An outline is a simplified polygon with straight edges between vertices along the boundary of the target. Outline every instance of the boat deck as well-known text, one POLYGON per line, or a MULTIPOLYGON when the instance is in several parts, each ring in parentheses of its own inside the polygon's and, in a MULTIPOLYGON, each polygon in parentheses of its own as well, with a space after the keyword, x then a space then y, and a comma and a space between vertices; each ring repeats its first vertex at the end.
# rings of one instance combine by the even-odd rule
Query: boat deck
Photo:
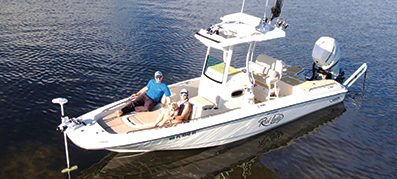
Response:
MULTIPOLYGON (((142 129, 148 129, 153 128, 158 116, 164 108, 163 108, 161 103, 158 103, 152 111, 148 112, 134 112, 124 115, 121 117, 117 117, 114 112, 98 120, 98 122, 108 133, 125 133, 133 131, 138 131, 142 129)), ((238 105, 226 107, 216 108, 215 104, 197 95, 200 81, 197 77, 197 79, 182 83, 170 86, 171 97, 172 101, 179 101, 179 92, 182 88, 186 88, 189 92, 189 96, 190 100, 193 105, 193 110, 191 116, 192 119, 204 118, 207 116, 223 113, 240 107, 243 105, 238 105), (197 108, 201 108, 201 110, 197 110, 197 108), (195 111, 199 111, 197 115, 195 111)), ((289 67, 283 74, 282 79, 277 84, 280 88, 280 98, 293 94, 294 89, 295 87, 305 83, 306 81, 296 76, 296 73, 300 72, 303 69, 296 67, 289 67)), ((258 75, 254 75, 255 81, 257 85, 254 89, 255 103, 259 103, 266 102, 266 98, 268 93, 268 88, 265 82, 265 77, 258 75)))
POLYGON ((132 113, 118 117, 117 117, 115 113, 113 113, 99 120, 98 121, 98 122, 107 132, 112 133, 128 133, 126 132, 147 128, 149 128, 153 126, 157 118, 157 117, 160 113, 160 109, 159 109, 152 111, 148 112, 132 113))

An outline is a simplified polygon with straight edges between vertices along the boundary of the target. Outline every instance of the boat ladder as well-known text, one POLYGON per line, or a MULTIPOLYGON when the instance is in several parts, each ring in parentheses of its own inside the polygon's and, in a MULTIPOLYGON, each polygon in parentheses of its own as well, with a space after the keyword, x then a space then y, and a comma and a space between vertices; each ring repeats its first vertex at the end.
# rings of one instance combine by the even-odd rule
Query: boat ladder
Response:
POLYGON ((349 88, 360 76, 361 78, 361 75, 365 73, 366 74, 367 69, 367 65, 365 62, 361 67, 354 72, 353 75, 352 75, 342 84, 347 88, 349 88))

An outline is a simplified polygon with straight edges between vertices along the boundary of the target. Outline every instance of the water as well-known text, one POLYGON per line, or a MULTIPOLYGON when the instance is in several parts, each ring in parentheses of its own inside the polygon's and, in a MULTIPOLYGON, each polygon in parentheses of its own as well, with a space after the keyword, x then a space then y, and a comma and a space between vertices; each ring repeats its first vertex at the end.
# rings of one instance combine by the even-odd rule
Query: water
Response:
MULTIPOLYGON (((66 167, 62 134, 55 130, 59 122, 59 107, 51 103, 51 99, 58 97, 68 97, 70 114, 77 116, 114 101, 124 98, 143 87, 157 69, 165 73, 165 81, 169 84, 199 76, 206 48, 192 36, 199 30, 220 21, 219 16, 241 11, 241 1, 228 2, 220 1, 120 1, 92 0, 86 1, 62 0, 33 1, 25 0, 5 1, 0 2, 0 119, 0 178, 68 178, 59 172, 66 167)), ((324 1, 296 1, 288 19, 287 37, 259 46, 256 52, 262 51, 291 65, 310 67, 312 63, 311 51, 316 40, 322 36, 332 36, 340 43, 343 59, 342 64, 348 76, 364 62, 369 65, 364 93, 362 93, 362 79, 358 80, 342 105, 305 117, 298 121, 243 141, 224 146, 198 150, 157 152, 135 155, 122 155, 105 151, 86 151, 69 143, 71 165, 78 165, 80 169, 72 172, 72 178, 112 178, 133 177, 156 178, 160 177, 177 178, 197 177, 228 178, 397 178, 396 107, 397 103, 395 85, 397 46, 395 42, 397 21, 394 1, 324 1)), ((245 12, 257 16, 263 16, 265 2, 247 0, 245 12)), ((287 0, 282 17, 286 16, 293 2, 287 0)), ((245 63, 243 59, 232 65, 239 67, 245 63)), ((244 54, 245 50, 237 50, 235 55, 244 54)))

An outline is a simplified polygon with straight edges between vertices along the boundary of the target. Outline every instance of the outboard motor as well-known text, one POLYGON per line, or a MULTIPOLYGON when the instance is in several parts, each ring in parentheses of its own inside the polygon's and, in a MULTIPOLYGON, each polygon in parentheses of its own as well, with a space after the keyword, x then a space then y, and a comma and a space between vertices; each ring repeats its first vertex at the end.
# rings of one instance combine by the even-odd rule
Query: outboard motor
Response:
POLYGON ((329 37, 322 37, 317 40, 313 49, 312 55, 314 63, 313 66, 313 74, 310 80, 333 79, 339 82, 343 82, 344 77, 344 73, 343 69, 339 68, 340 56, 340 49, 338 43, 333 38, 329 37))

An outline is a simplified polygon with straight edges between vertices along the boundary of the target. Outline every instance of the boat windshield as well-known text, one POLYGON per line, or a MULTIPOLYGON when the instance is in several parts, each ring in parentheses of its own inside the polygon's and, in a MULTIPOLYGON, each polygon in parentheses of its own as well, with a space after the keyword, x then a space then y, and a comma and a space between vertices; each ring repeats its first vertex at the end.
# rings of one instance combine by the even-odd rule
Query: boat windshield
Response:
POLYGON ((205 67, 204 70, 204 75, 214 81, 220 83, 222 83, 223 76, 225 67, 225 63, 223 61, 216 58, 210 55, 207 56, 205 67))

